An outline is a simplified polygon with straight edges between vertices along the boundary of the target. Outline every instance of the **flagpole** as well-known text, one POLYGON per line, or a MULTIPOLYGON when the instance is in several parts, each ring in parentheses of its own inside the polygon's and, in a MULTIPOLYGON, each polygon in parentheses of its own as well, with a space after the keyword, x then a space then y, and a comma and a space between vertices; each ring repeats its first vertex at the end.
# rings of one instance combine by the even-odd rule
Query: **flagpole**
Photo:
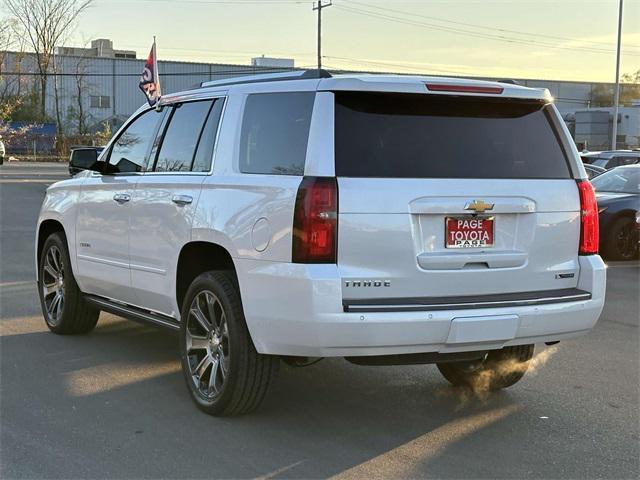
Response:
POLYGON ((154 80, 156 84, 157 88, 157 93, 158 103, 162 95, 160 81, 159 76, 159 72, 157 62, 157 53, 156 40, 156 36, 154 35, 153 49, 154 65, 154 73, 155 77, 154 80))

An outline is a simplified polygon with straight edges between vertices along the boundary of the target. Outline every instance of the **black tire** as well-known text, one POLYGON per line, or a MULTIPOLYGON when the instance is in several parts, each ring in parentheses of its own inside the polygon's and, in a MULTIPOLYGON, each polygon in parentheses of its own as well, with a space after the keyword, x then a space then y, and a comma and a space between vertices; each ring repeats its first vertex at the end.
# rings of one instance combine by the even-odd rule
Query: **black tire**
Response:
POLYGON ((66 237, 61 231, 50 235, 45 241, 40 256, 38 282, 38 289, 43 315, 48 328, 56 334, 84 334, 93 330, 98 320, 100 311, 85 300, 74 278, 68 253, 66 237), (54 275, 53 271, 59 271, 59 276, 54 275), (57 303, 53 302, 58 297, 57 303))
POLYGON ((455 386, 470 388, 474 390, 488 390, 493 391, 509 387, 518 382, 525 375, 529 360, 533 357, 534 345, 519 345, 521 346, 506 347, 500 350, 490 351, 483 360, 474 362, 450 362, 437 364, 438 369, 449 382, 455 386))
POLYGON ((628 217, 622 217, 615 220, 605 234, 604 242, 602 246, 603 254, 608 260, 631 260, 638 257, 638 234, 633 219, 628 217))
POLYGON ((270 385, 275 378, 279 365, 279 357, 258 354, 252 341, 246 325, 237 283, 233 274, 221 271, 211 271, 200 275, 193 281, 186 294, 181 314, 180 344, 182 369, 191 397, 201 411, 216 416, 228 416, 248 413, 256 409, 262 402, 270 385), (201 315, 193 310, 198 308, 201 313, 205 313, 204 321, 207 328, 196 318, 201 315))

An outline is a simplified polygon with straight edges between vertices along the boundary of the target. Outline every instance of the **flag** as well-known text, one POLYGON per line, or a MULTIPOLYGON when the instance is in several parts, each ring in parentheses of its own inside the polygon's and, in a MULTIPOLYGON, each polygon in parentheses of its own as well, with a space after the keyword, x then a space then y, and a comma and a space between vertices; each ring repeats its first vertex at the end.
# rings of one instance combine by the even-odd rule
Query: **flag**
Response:
POLYGON ((144 69, 140 78, 139 87, 145 95, 150 106, 154 106, 159 100, 161 96, 161 89, 157 66, 156 45, 155 38, 150 52, 145 64, 144 69))

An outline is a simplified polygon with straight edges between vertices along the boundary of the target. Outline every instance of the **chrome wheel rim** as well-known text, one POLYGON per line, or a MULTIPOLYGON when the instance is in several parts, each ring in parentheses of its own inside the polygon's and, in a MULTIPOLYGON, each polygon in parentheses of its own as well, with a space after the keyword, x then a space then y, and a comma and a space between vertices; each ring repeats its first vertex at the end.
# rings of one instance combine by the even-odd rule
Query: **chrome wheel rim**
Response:
POLYGON ((61 319, 64 306, 64 267, 61 253, 58 247, 54 245, 49 248, 45 255, 42 276, 42 281, 43 301, 45 308, 48 322, 52 325, 57 325, 61 319))
POLYGON ((229 358, 229 336, 226 315, 222 304, 216 295, 210 291, 201 291, 193 300, 190 306, 185 328, 186 355, 191 380, 197 392, 204 398, 210 400, 216 398, 221 394, 228 374, 229 358))

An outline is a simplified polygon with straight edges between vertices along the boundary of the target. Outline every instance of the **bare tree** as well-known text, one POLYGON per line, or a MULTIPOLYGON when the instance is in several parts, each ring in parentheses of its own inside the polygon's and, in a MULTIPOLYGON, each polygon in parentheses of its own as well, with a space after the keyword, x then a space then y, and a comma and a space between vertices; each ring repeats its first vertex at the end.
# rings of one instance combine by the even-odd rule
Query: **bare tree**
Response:
MULTIPOLYGON (((620 105, 630 105, 635 100, 640 98, 640 70, 632 73, 626 73, 621 76, 621 80, 620 105)), ((590 99, 591 106, 600 107, 613 105, 614 97, 614 88, 612 84, 598 84, 591 90, 590 99)))
POLYGON ((87 59, 85 56, 81 56, 77 61, 75 65, 74 77, 77 96, 76 103, 77 101, 77 121, 78 123, 77 128, 80 135, 87 133, 87 120, 83 100, 83 94, 88 87, 86 79, 87 69, 87 59))
POLYGON ((19 59, 19 52, 12 52, 15 50, 22 50, 23 45, 21 45, 20 38, 15 31, 15 19, 0 18, 0 105, 6 106, 10 99, 16 95, 16 84, 19 79, 11 71, 8 75, 7 72, 14 69, 9 67, 9 61, 19 59), (9 54, 14 53, 14 55, 9 54))
POLYGON ((46 113, 46 93, 48 78, 51 68, 53 55, 56 47, 68 35, 79 15, 90 6, 93 0, 5 0, 9 12, 14 16, 21 26, 28 41, 35 54, 40 86, 40 114, 43 120, 46 113))

